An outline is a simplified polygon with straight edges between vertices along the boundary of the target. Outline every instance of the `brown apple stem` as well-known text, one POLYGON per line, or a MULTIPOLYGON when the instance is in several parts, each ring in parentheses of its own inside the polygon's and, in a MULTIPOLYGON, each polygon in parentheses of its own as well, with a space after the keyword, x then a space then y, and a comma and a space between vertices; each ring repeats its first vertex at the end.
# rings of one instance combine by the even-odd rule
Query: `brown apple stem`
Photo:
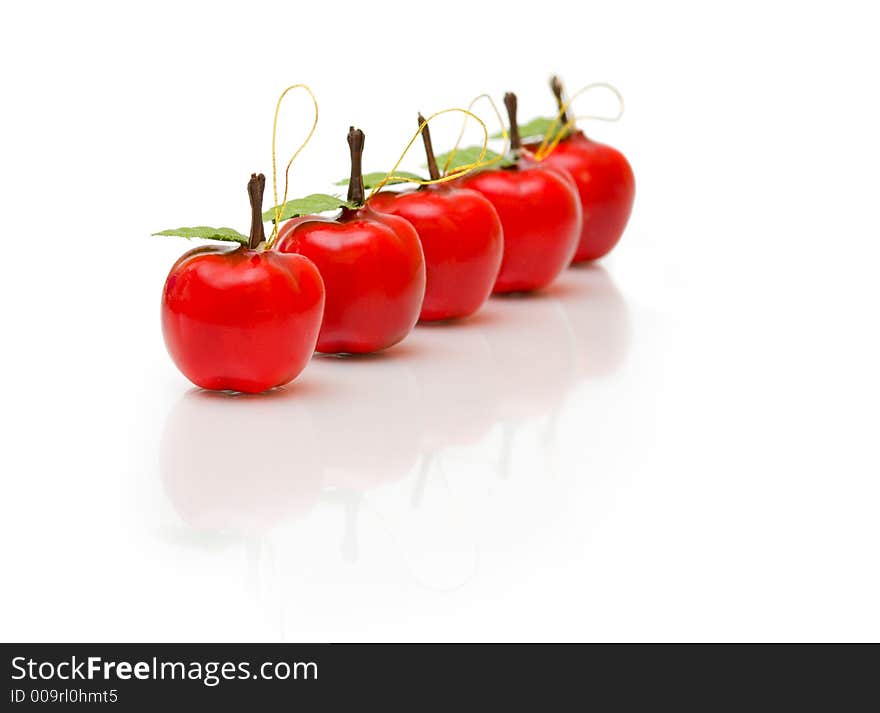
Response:
POLYGON ((358 206, 363 205, 365 201, 365 192, 363 180, 362 160, 365 138, 363 131, 350 127, 348 135, 348 142, 350 147, 351 163, 351 171, 347 199, 351 203, 358 206))
POLYGON ((518 151, 522 148, 522 144, 517 121, 517 98, 514 93, 509 92, 504 95, 504 103, 507 111, 509 122, 510 146, 513 151, 518 151))
POLYGON ((252 212, 250 232, 248 246, 252 250, 257 248, 265 239, 264 227, 262 217, 262 207, 265 184, 265 176, 262 174, 252 174, 247 187, 252 212))
POLYGON ((564 87, 559 77, 554 75, 550 80, 550 87, 556 99, 558 110, 562 111, 560 118, 563 125, 567 124, 571 120, 567 109, 563 112, 562 110, 565 104, 564 93, 564 87))
POLYGON ((441 175, 437 165, 436 159, 432 145, 429 126, 424 117, 419 112, 418 119, 420 128, 424 123, 424 128, 421 132, 426 154, 429 173, 431 180, 435 180, 440 179, 441 175))

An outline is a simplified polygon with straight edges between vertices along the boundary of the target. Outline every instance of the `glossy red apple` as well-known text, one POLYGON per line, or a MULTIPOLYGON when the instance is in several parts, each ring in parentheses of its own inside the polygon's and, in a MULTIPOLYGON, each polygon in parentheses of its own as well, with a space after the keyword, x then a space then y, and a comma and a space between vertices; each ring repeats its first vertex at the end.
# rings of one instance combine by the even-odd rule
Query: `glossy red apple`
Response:
MULTIPOLYGON (((503 234, 500 220, 492 203, 476 191, 446 184, 435 184, 404 192, 381 191, 370 198, 370 204, 375 210, 399 216, 409 221, 417 231, 423 249, 426 266, 426 289, 420 317, 423 321, 446 320, 470 316, 483 305, 491 293, 499 271, 503 254, 503 234)), ((431 179, 440 179, 440 174, 431 143, 429 128, 420 114, 419 125, 425 124, 422 134, 431 179)))
POLYGON ((511 148, 516 158, 514 165, 500 169, 482 171, 465 177, 457 184, 483 194, 494 206, 501 220, 504 236, 504 255, 493 292, 500 293, 538 290, 547 286, 572 262, 582 229, 582 212, 575 185, 565 172, 536 162, 531 154, 523 149, 516 121, 516 96, 509 92, 504 96, 510 122, 511 148))
POLYGON ((417 322, 425 291, 425 261, 416 231, 408 221, 397 216, 378 212, 364 202, 364 191, 361 165, 364 137, 362 130, 351 128, 348 137, 352 160, 352 171, 347 200, 360 207, 353 209, 346 208, 334 219, 310 216, 289 221, 281 227, 276 245, 278 253, 303 255, 315 263, 323 278, 327 293, 325 310, 316 350, 326 353, 370 353, 392 346, 404 338, 417 322))
POLYGON ((161 317, 164 338, 168 351, 178 368, 195 384, 206 389, 255 393, 288 383, 300 374, 313 353, 324 308, 325 292, 318 270, 309 260, 299 255, 283 254, 261 249, 264 241, 261 207, 265 178, 253 175, 247 187, 253 208, 249 245, 235 248, 208 246, 189 251, 173 265, 166 280, 162 296, 161 317))
MULTIPOLYGON (((635 182, 632 169, 624 155, 615 148, 587 138, 582 131, 576 130, 560 142, 542 162, 546 165, 566 170, 576 183, 583 210, 583 226, 578 247, 572 262, 582 262, 596 260, 608 254, 620 240, 631 214, 635 195, 635 182)), ((564 101, 562 85, 558 78, 552 77, 551 85, 561 110, 564 101)), ((561 118, 564 125, 569 119, 567 111, 561 118)))

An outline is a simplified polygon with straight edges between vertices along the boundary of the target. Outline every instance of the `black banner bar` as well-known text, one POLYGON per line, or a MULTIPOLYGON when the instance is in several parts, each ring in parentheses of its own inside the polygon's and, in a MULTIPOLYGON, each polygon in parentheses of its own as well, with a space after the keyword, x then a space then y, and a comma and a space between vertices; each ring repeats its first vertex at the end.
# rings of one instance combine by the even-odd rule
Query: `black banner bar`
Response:
POLYGON ((708 710, 735 705, 743 710, 788 709, 799 703, 836 710, 876 709, 878 696, 875 681, 880 662, 880 650, 877 646, 733 645, 639 645, 275 644, 2 644, 7 680, 3 710, 56 707, 133 711, 165 709, 262 711, 277 710, 341 710, 350 706, 413 711, 444 705, 449 712, 483 707, 563 711, 597 707, 614 710, 651 709, 661 704, 708 710))

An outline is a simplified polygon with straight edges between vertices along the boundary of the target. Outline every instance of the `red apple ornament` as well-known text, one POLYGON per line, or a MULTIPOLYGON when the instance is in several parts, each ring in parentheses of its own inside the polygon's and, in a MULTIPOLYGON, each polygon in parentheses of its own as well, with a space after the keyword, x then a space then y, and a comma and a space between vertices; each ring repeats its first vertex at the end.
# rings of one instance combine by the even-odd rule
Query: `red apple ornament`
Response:
MULTIPOLYGON (((465 317, 477 311, 489 297, 498 274, 503 254, 503 234, 500 220, 493 204, 477 191, 442 183, 403 192, 381 191, 370 198, 370 205, 376 210, 405 218, 416 230, 423 249, 426 265, 426 290, 420 316, 422 321, 445 320, 465 317)), ((424 125, 422 133, 431 180, 441 178, 432 146, 429 129, 423 117, 419 115, 419 126, 424 125)))
POLYGON ((265 250, 261 209, 265 178, 262 174, 251 176, 248 188, 252 211, 252 221, 248 245, 237 247, 205 246, 187 252, 171 268, 164 286, 161 309, 162 329, 168 352, 181 372, 195 384, 206 389, 255 393, 288 383, 300 374, 314 351, 324 307, 325 295, 323 282, 316 267, 303 256, 265 250))
POLYGON ((531 154, 523 149, 516 121, 516 95, 507 92, 505 99, 510 125, 511 149, 516 160, 512 166, 468 175, 458 183, 462 187, 472 189, 484 195, 494 206, 501 220, 504 236, 504 255, 493 292, 500 293, 537 290, 547 286, 571 263, 582 229, 582 211, 574 183, 565 172, 537 162, 531 154))
POLYGON ((364 141, 363 131, 351 127, 347 138, 351 152, 351 176, 347 199, 356 208, 344 208, 335 219, 307 216, 289 221, 280 228, 277 249, 280 253, 303 255, 315 263, 323 278, 327 293, 326 307, 316 350, 326 353, 370 353, 390 347, 404 338, 412 329, 418 319, 425 291, 425 262, 417 233, 409 222, 397 216, 378 212, 365 202, 361 163, 364 141))
MULTIPOLYGON (((576 130, 560 142, 542 162, 547 165, 568 171, 576 183, 583 210, 584 221, 578 247, 573 259, 575 263, 596 260, 608 254, 620 240, 632 211, 635 194, 635 184, 633 172, 625 156, 615 148, 587 138, 582 131, 576 130)), ((562 82, 554 76, 551 80, 551 86, 561 111, 564 102, 562 82)), ((564 126, 570 119, 567 110, 560 118, 564 126)))

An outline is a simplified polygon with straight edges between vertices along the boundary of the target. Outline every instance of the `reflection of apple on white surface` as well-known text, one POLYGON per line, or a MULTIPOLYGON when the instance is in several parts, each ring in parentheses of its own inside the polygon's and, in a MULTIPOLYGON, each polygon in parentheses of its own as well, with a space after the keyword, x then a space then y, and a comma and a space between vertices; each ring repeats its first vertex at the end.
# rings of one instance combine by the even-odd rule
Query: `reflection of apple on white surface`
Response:
POLYGON ((482 326, 482 332, 489 344, 492 354, 493 378, 497 380, 500 392, 496 405, 498 419, 510 423, 526 420, 545 414, 561 402, 575 377, 574 350, 574 337, 565 312, 560 302, 548 294, 537 293, 528 295, 515 295, 492 298, 498 302, 498 318, 482 326))
POLYGON ((421 441, 424 430, 422 412, 424 406, 410 363, 421 358, 422 354, 410 355, 408 349, 397 347, 373 355, 340 357, 316 356, 311 366, 314 374, 325 386, 320 398, 310 404, 310 415, 314 424, 316 441, 323 454, 325 492, 322 499, 341 507, 344 519, 339 538, 342 557, 353 563, 359 556, 358 525, 364 497, 373 491, 390 487, 414 471, 422 457, 421 441))
MULTIPOLYGON (((545 482, 536 494, 535 482, 547 480, 546 459, 525 478, 510 478, 510 460, 515 438, 533 436, 535 424, 540 432, 553 427, 553 414, 560 408, 576 379, 573 337, 562 301, 548 294, 494 298, 471 322, 460 325, 467 344, 458 353, 444 356, 443 330, 430 328, 428 338, 437 340, 434 362, 428 358, 420 385, 433 395, 427 423, 438 427, 430 436, 445 435, 447 443, 429 442, 440 447, 417 481, 415 507, 408 514, 402 507, 394 519, 399 526, 406 526, 406 536, 397 537, 414 574, 436 559, 434 578, 422 575, 421 582, 433 581, 432 587, 450 589, 464 586, 479 570, 483 543, 526 541, 562 507, 565 482, 545 482), (445 448, 473 444, 500 423, 500 460, 476 468, 467 458, 456 460, 445 448), (442 549, 429 543, 440 535, 447 539, 449 560, 443 558, 442 549), (429 521, 419 513, 436 509, 433 531, 426 526, 429 521), (516 513, 516 523, 496 520, 509 510, 516 513), (443 376, 425 386, 433 373, 443 376), (448 421, 441 421, 440 414, 447 414, 448 421), (445 573, 443 581, 435 573, 445 573), (486 529, 497 530, 487 536, 486 529)), ((419 339, 425 339, 425 329, 418 327, 419 339)))
POLYGON ((343 357, 316 356, 310 366, 311 374, 325 386, 320 397, 309 404, 309 413, 314 425, 316 442, 320 445, 325 472, 325 485, 329 488, 359 493, 402 478, 414 468, 420 458, 423 429, 422 407, 418 386, 411 370, 411 363, 422 355, 411 355, 401 346, 371 355, 343 357))
POLYGON ((428 452, 445 447, 466 445, 475 442, 484 436, 497 421, 497 406, 500 390, 491 348, 481 326, 487 320, 485 309, 468 320, 451 323, 417 325, 415 336, 421 347, 418 357, 412 360, 412 368, 420 392, 419 405, 425 427, 423 445, 428 452))
POLYGON ((289 389, 255 396, 240 395, 194 390, 186 393, 168 417, 160 448, 160 468, 163 485, 174 507, 185 522, 196 529, 251 534, 265 532, 284 520, 302 517, 319 501, 323 485, 321 455, 305 402, 299 400, 302 387, 297 385, 289 389))
POLYGON ((632 321, 628 305, 607 270, 599 264, 587 263, 570 268, 553 293, 559 296, 574 336, 577 373, 580 378, 599 378, 607 376, 620 369, 628 355, 632 340, 632 321))

